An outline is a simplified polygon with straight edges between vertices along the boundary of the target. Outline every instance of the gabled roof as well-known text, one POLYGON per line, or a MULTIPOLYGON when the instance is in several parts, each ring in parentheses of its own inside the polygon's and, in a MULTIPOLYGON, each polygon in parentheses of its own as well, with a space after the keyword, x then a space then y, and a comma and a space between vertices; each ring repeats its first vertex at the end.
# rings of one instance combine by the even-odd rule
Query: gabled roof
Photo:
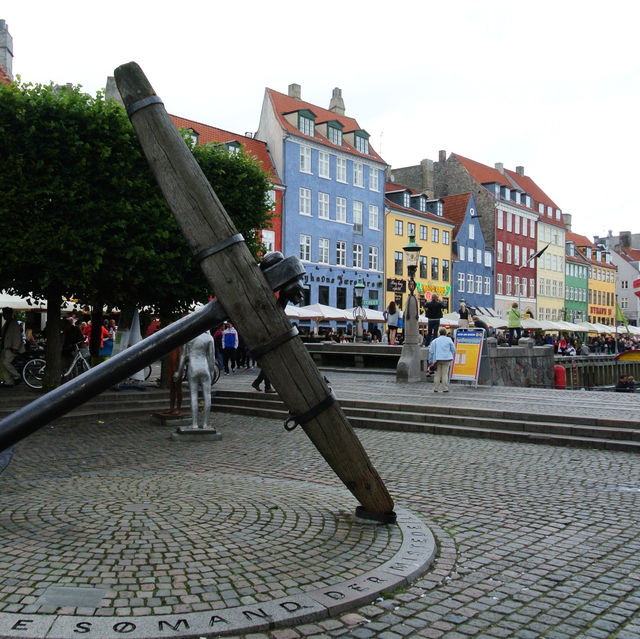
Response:
MULTIPOLYGON (((504 169, 504 173, 498 170, 455 153, 451 153, 469 173, 474 180, 480 184, 496 183, 510 188, 519 190, 524 193, 530 195, 535 203, 542 203, 545 207, 552 206, 554 217, 541 216, 541 221, 560 227, 565 228, 564 220, 555 218, 555 211, 560 208, 551 199, 530 177, 508 169, 504 169)), ((523 204, 510 203, 515 206, 538 213, 537 207, 527 207, 523 204)))
POLYGON ((226 144, 236 142, 243 146, 248 154, 257 159, 261 164, 263 168, 269 175, 272 182, 278 185, 283 185, 276 172, 270 155, 266 143, 257 139, 224 130, 192 120, 178 116, 169 115, 174 125, 179 129, 193 129, 198 135, 198 141, 200 145, 211 143, 218 144, 226 144))
POLYGON ((626 261, 631 262, 640 262, 640 249, 636 249, 627 247, 619 247, 616 252, 623 257, 626 261))
POLYGON ((444 215, 450 220, 456 224, 454 234, 457 234, 464 220, 468 207, 471 196, 471 193, 458 194, 460 195, 447 196, 442 198, 444 205, 444 215))
POLYGON ((313 137, 305 135, 299 129, 288 122, 284 115, 304 110, 311 111, 315 116, 316 125, 332 121, 338 121, 343 127, 343 134, 355 131, 365 131, 355 119, 331 111, 271 89, 267 87, 266 92, 273 106, 274 111, 282 128, 286 131, 296 136, 313 140, 340 150, 374 161, 386 163, 369 144, 369 155, 361 153, 354 147, 343 140, 342 146, 335 145, 317 131, 317 126, 313 137))
POLYGON ((455 153, 451 153, 467 170, 472 177, 480 184, 495 183, 512 188, 511 184, 505 175, 496 169, 480 163, 455 153))
POLYGON ((596 244, 589 240, 586 236, 571 232, 567 232, 565 238, 566 242, 573 242, 576 247, 590 247, 596 250, 596 244))
MULTIPOLYGON (((453 221, 447 218, 436 215, 428 211, 420 211, 417 209, 405 207, 392 201, 385 197, 385 206, 398 211, 420 216, 428 220, 431 220, 453 225, 453 221)), ((413 195, 420 195, 420 192, 410 187, 386 181, 385 186, 385 193, 391 193, 404 191, 408 191, 413 195)), ((441 200, 444 198, 434 198, 441 200)))

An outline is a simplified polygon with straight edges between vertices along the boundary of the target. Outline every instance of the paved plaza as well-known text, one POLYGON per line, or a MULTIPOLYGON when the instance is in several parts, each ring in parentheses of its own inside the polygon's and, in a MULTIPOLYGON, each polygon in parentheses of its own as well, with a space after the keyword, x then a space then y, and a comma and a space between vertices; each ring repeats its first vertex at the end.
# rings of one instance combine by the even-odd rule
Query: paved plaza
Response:
MULTIPOLYGON (((0 477, 0 637, 213 637, 222 634, 262 639, 346 637, 394 639, 404 637, 518 637, 525 638, 640 637, 640 458, 637 454, 423 434, 360 430, 356 431, 396 502, 402 526, 374 526, 353 521, 356 503, 300 429, 285 432, 283 422, 215 413, 211 419, 224 438, 217 442, 174 442, 169 439, 171 429, 144 417, 66 419, 46 427, 17 445, 11 464, 0 477), (368 590, 364 583, 382 584, 407 546, 411 530, 433 534, 435 559, 406 583, 368 590), (353 608, 337 605, 321 610, 319 593, 340 593, 350 589, 358 595, 353 608), (261 614, 278 604, 285 613, 297 608, 289 623, 281 614, 274 628, 261 614), (250 610, 244 634, 232 634, 234 612, 250 610), (211 622, 202 627, 191 621, 202 617, 211 622)), ((525 390, 453 388, 447 401, 470 403, 481 396, 494 403, 509 396, 525 410, 549 410, 557 404, 579 411, 625 411, 634 421, 640 413, 640 395, 525 390)), ((385 393, 441 402, 446 398, 427 394, 427 385, 397 385, 391 376, 327 374, 338 397, 385 393)), ((249 387, 250 373, 222 378, 219 387, 249 387)))

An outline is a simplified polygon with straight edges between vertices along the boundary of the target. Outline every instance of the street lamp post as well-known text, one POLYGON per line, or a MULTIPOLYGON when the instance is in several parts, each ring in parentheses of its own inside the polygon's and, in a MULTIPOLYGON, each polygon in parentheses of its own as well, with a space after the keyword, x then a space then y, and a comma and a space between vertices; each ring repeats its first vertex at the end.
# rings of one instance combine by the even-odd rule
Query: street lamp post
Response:
POLYGON ((366 318, 366 313, 362 305, 363 297, 363 293, 365 289, 365 284, 360 277, 354 286, 356 305, 353 311, 355 322, 355 342, 362 342, 363 336, 363 322, 366 318))
POLYGON ((404 338, 401 356, 396 371, 396 380, 409 382, 422 381, 426 380, 424 366, 426 359, 427 349, 422 348, 422 340, 419 333, 419 315, 418 302, 414 292, 416 287, 415 278, 421 248, 415 241, 413 234, 409 239, 409 243, 403 247, 409 279, 408 287, 409 293, 403 315, 403 330, 404 338))

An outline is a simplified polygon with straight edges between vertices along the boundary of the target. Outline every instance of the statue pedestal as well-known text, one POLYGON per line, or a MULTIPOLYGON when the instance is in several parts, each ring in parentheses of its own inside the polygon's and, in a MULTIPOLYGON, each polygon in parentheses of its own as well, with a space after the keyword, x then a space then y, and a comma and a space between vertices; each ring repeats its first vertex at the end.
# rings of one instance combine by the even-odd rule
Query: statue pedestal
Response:
POLYGON ((175 441, 193 441, 214 440, 218 440, 222 439, 222 434, 217 432, 214 428, 200 428, 184 427, 180 426, 176 431, 171 434, 171 439, 175 441))
POLYGON ((399 382, 426 382, 426 375, 428 349, 422 347, 422 338, 419 332, 418 319, 418 304, 415 295, 410 295, 407 300, 407 305, 403 315, 404 331, 404 341, 399 361, 396 370, 396 380, 399 382))

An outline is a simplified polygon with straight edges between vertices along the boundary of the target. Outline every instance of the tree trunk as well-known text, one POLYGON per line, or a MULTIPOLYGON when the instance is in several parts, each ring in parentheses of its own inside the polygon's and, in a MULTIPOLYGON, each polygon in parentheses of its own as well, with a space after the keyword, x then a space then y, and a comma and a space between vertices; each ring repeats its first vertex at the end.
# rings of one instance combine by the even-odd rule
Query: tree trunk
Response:
POLYGON ((60 286, 52 285, 46 289, 47 306, 46 343, 46 359, 47 363, 43 383, 43 390, 48 391, 58 387, 61 381, 62 367, 62 326, 60 316, 60 311, 62 304, 62 290, 60 286))
POLYGON ((367 512, 385 521, 394 521, 393 501, 338 403, 330 401, 330 390, 299 337, 290 338, 291 325, 246 245, 235 240, 237 230, 138 65, 129 63, 115 70, 117 84, 146 157, 194 255, 207 252, 201 259, 201 266, 211 288, 244 338, 250 350, 261 350, 260 363, 292 415, 316 414, 303 420, 302 427, 328 463, 367 512))

